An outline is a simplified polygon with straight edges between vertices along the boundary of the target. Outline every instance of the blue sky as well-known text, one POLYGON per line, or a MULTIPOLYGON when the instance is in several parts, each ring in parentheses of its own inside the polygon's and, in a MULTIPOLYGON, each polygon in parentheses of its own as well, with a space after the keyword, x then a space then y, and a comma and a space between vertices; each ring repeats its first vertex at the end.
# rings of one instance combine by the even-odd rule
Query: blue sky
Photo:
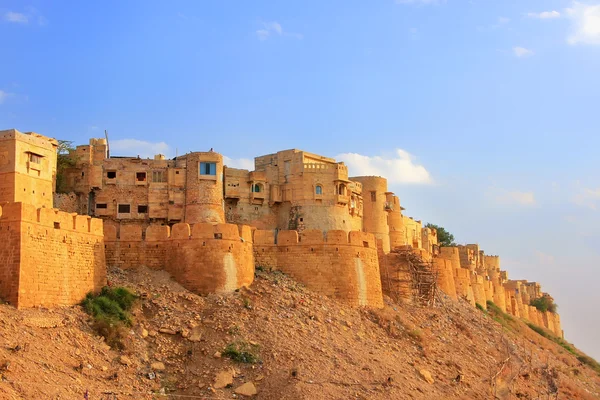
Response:
POLYGON ((160 152, 170 155, 212 148, 230 157, 230 165, 246 166, 252 157, 293 147, 345 160, 353 174, 384 174, 411 216, 448 227, 460 242, 477 242, 490 254, 499 254, 511 278, 537 280, 557 299, 567 338, 599 359, 600 349, 596 334, 600 329, 600 292, 595 288, 599 275, 600 199, 598 112, 600 89, 600 0, 512 0, 248 1, 153 1, 101 2, 0 0, 0 127, 36 132, 82 144, 108 130, 114 153, 145 156, 160 152))

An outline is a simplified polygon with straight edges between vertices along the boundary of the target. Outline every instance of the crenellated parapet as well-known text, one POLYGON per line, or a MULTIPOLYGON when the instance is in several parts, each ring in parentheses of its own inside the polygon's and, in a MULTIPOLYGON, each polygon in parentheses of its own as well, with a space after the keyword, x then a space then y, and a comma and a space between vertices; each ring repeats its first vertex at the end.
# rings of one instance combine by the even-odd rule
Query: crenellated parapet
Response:
POLYGON ((177 223, 172 226, 152 225, 143 230, 140 225, 107 226, 105 232, 107 264, 126 269, 144 266, 154 269, 165 269, 181 284, 189 290, 203 294, 215 292, 230 292, 252 283, 254 275, 254 266, 252 248, 252 235, 251 228, 245 225, 197 223, 193 225, 185 223, 177 223))
POLYGON ((106 271, 103 238, 103 222, 98 219, 64 212, 49 208, 39 208, 31 204, 17 202, 15 203, 3 203, 0 208, 0 297, 18 307, 69 305, 78 303, 90 291, 98 291, 106 282, 106 271))
POLYGON ((377 250, 374 234, 356 231, 347 232, 339 230, 331 230, 325 233, 319 230, 307 230, 299 234, 296 230, 286 231, 254 230, 254 253, 257 266, 277 269, 289 274, 312 290, 334 297, 353 305, 383 307, 383 301, 377 250))

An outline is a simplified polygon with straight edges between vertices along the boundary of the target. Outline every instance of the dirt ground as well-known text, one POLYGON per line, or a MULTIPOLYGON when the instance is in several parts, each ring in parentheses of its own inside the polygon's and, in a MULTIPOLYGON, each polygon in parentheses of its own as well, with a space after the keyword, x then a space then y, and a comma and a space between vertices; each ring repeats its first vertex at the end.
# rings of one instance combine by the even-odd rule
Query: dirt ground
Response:
POLYGON ((129 287, 141 297, 134 311, 134 325, 125 332, 124 350, 112 349, 92 330, 90 317, 78 306, 55 309, 17 310, 7 305, 0 305, 0 399, 85 399, 86 391, 89 399, 219 399, 248 398, 255 387, 257 399, 600 399, 600 377, 561 347, 539 335, 520 321, 505 327, 485 313, 463 302, 453 302, 442 294, 433 309, 387 301, 384 309, 351 308, 334 300, 311 292, 281 273, 260 271, 251 287, 228 295, 197 296, 182 288, 164 272, 141 268, 134 271, 111 270, 109 276, 110 285, 129 287), (222 353, 232 343, 243 346, 259 358, 252 363, 235 362, 222 353))

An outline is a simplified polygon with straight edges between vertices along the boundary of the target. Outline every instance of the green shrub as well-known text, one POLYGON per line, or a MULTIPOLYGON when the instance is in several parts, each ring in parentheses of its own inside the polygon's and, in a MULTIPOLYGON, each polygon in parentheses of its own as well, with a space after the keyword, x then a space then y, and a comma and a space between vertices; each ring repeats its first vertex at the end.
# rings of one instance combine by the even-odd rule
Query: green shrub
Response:
POLYGON ((549 311, 553 313, 556 313, 558 307, 549 297, 543 296, 538 298, 537 298, 530 301, 530 305, 536 307, 539 311, 544 312, 549 311))
POLYGON ((93 317, 94 321, 93 326, 96 331, 105 338, 107 343, 114 347, 123 347, 122 339, 125 334, 125 327, 132 325, 132 319, 129 311, 137 300, 137 296, 126 288, 120 287, 114 288, 104 287, 98 295, 89 292, 81 304, 84 310, 93 317))
POLYGON ((253 364, 259 362, 258 352, 259 346, 250 344, 242 341, 239 341, 228 344, 222 353, 222 355, 228 357, 237 362, 253 364))
POLYGON ((478 303, 476 303, 476 308, 484 312, 486 312, 485 308, 480 304, 478 303))
POLYGON ((578 360, 582 363, 587 365, 599 374, 600 374, 600 364, 594 359, 580 352, 576 349, 570 344, 563 339, 554 335, 549 331, 548 331, 543 328, 530 323, 527 323, 528 326, 537 333, 546 338, 558 344, 570 353, 576 356, 578 360))

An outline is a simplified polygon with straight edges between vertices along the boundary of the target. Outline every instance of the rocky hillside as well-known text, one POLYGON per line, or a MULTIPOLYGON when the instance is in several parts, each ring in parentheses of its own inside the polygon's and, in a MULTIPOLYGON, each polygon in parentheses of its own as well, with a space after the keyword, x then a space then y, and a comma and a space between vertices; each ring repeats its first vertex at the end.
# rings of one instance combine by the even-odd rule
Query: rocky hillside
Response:
POLYGON ((600 398, 600 379, 598 374, 562 347, 538 334, 521 322, 503 315, 483 312, 465 303, 455 303, 441 295, 435 308, 428 309, 387 301, 384 310, 350 308, 331 299, 312 293, 280 273, 257 272, 257 278, 251 287, 229 295, 197 296, 183 289, 164 272, 141 269, 135 271, 112 270, 109 276, 110 285, 128 287, 141 296, 134 310, 134 326, 126 331, 123 350, 112 349, 92 330, 90 317, 79 307, 52 310, 38 309, 18 311, 7 305, 0 305, 0 399, 83 399, 87 390, 89 399, 151 399, 166 396, 175 399, 224 399, 253 397, 263 399, 589 399, 600 398))

